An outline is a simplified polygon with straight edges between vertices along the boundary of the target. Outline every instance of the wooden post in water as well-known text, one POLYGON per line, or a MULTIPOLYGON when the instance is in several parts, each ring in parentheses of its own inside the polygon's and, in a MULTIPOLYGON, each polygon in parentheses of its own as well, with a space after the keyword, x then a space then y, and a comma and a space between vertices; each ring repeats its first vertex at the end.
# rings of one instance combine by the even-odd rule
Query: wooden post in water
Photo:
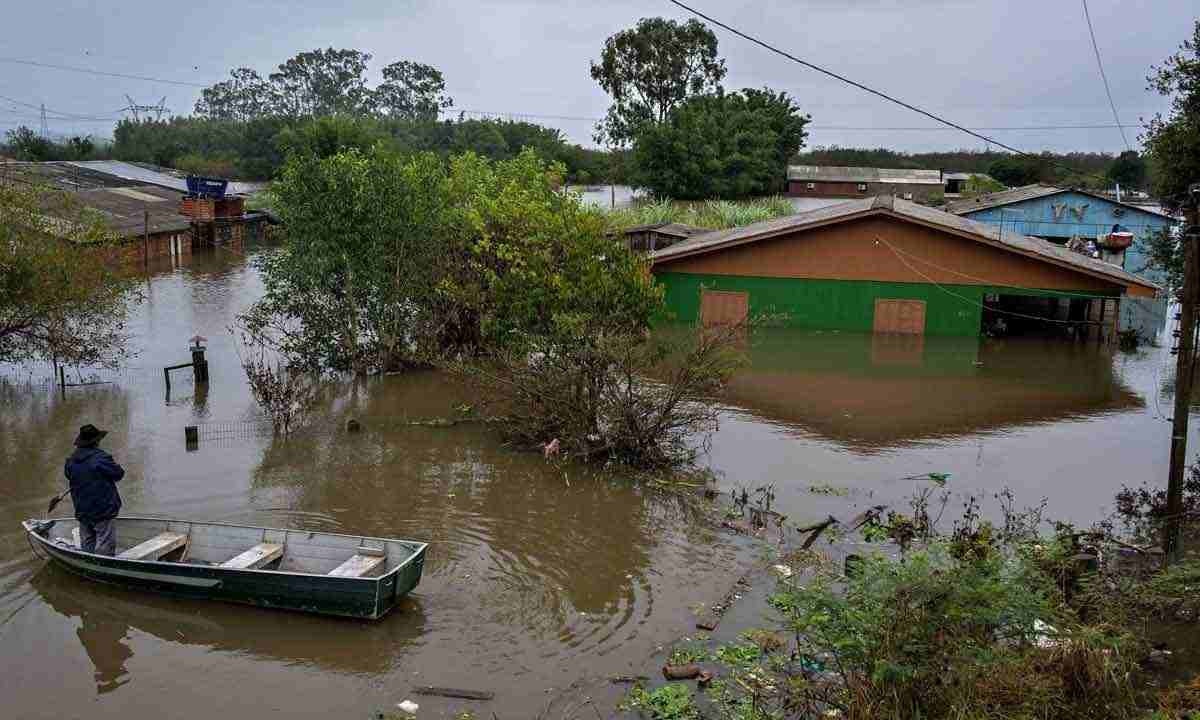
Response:
POLYGON ((143 263, 144 269, 148 271, 149 239, 150 236, 149 231, 148 210, 144 208, 143 213, 144 228, 143 249, 143 263))
POLYGON ((1166 524, 1163 530, 1163 548, 1168 563, 1178 559, 1180 553, 1183 504, 1183 484, 1186 462, 1186 450, 1190 405, 1193 383, 1193 358, 1195 351, 1196 308, 1198 287, 1197 264, 1197 244, 1200 240, 1200 182, 1190 186, 1190 207, 1185 217, 1187 225, 1183 234, 1184 267, 1181 306, 1179 347, 1177 363, 1170 463, 1167 494, 1166 524))

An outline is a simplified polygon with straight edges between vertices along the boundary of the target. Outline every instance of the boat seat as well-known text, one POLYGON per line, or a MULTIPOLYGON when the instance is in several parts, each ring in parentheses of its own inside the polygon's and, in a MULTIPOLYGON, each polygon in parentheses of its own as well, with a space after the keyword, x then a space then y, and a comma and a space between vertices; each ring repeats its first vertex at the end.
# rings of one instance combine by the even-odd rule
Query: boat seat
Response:
POLYGON ((158 560, 167 554, 186 545, 188 540, 186 535, 169 532, 164 532, 145 541, 117 555, 119 559, 138 560, 158 560))
POLYGON ((374 572, 386 563, 386 554, 369 554, 357 553, 327 574, 331 576, 342 577, 364 577, 374 572))
POLYGON ((218 567, 230 569, 258 569, 282 557, 283 551, 283 544, 261 543, 220 564, 218 567))

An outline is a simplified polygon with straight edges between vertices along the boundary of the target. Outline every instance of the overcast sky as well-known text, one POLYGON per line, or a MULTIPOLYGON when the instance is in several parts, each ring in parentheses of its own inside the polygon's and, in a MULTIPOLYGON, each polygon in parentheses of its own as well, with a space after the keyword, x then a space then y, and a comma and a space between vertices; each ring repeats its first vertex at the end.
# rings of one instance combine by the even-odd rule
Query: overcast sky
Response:
MULTIPOLYGON (((50 131, 109 135, 112 123, 55 119, 55 113, 111 118, 131 97, 149 105, 163 97, 173 113, 190 113, 200 88, 99 76, 11 63, 16 59, 203 84, 221 81, 232 67, 250 66, 264 75, 297 51, 329 46, 359 49, 373 54, 372 84, 382 66, 400 58, 429 63, 443 70, 456 109, 564 117, 537 121, 560 128, 575 141, 590 144, 592 117, 603 115, 609 101, 587 72, 607 36, 649 16, 689 17, 667 1, 498 0, 491 2, 253 0, 220 3, 123 0, 116 2, 41 0, 6 4, 0 50, 0 96, 51 110, 50 131)), ((795 54, 971 127, 1112 124, 1080 0, 691 0, 695 7, 795 54)), ((716 28, 728 70, 727 89, 768 86, 788 91, 814 119, 809 145, 882 146, 907 150, 983 148, 984 143, 954 131, 912 131, 885 128, 930 127, 933 122, 783 59, 716 28)), ((1165 108, 1164 100, 1146 91, 1145 75, 1185 39, 1200 8, 1194 0, 1088 0, 1097 36, 1121 122, 1134 123, 1165 108)), ((1116 128, 1048 131, 987 131, 1002 141, 1027 149, 1118 151, 1124 147, 1116 128)), ((0 98, 0 127, 39 123, 39 111, 0 98)), ((1139 130, 1126 130, 1135 145, 1139 130)))

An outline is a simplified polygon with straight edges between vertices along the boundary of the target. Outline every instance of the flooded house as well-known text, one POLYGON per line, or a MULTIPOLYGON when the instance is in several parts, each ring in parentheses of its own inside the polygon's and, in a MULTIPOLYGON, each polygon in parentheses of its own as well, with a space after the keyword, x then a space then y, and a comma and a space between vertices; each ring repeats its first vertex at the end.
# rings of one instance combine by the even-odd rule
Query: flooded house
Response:
MULTIPOLYGON (((1046 240, 1057 245, 1074 247, 1085 253, 1092 254, 1157 284, 1162 284, 1166 278, 1161 272, 1150 267, 1142 242, 1151 234, 1169 230, 1177 221, 1154 206, 1135 205, 1089 191, 1036 184, 953 202, 946 206, 947 211, 972 220, 1046 240)), ((1164 327, 1168 299, 1162 297, 1126 302, 1120 318, 1120 329, 1138 329, 1144 336, 1152 336, 1164 327)))
POLYGON ((941 198, 944 193, 944 182, 941 171, 936 170, 790 165, 787 169, 787 195, 794 197, 840 198, 857 198, 881 195, 893 195, 907 200, 926 202, 941 198))
POLYGON ((665 288, 668 310, 678 322, 735 323, 748 317, 765 316, 777 324, 808 329, 947 336, 1021 335, 1112 340, 1121 303, 1131 298, 1155 298, 1161 289, 1153 282, 1110 263, 998 225, 982 223, 888 195, 850 201, 799 214, 733 229, 700 234, 651 254, 652 273, 665 288))
POLYGON ((245 241, 263 237, 270 220, 266 213, 245 210, 243 192, 255 189, 253 185, 231 183, 219 195, 202 197, 188 188, 187 178, 162 170, 120 161, 7 162, 0 165, 0 183, 34 187, 70 197, 46 196, 45 212, 64 222, 71 222, 75 213, 86 213, 103 218, 108 228, 119 237, 131 260, 141 261, 159 257, 179 258, 190 254, 194 248, 218 245, 241 248, 245 241))

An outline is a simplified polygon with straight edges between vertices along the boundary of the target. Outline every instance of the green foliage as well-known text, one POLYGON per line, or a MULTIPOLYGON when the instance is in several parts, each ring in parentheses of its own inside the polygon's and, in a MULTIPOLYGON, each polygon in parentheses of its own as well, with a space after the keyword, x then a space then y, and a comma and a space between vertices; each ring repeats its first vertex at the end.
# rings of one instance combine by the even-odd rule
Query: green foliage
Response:
POLYGON ((452 106, 453 102, 445 93, 445 83, 442 73, 434 67, 411 61, 397 61, 383 68, 384 81, 373 91, 370 107, 376 112, 399 118, 430 121, 436 120, 441 111, 452 106))
POLYGON ((1011 156, 1005 156, 996 160, 989 165, 987 173, 994 179, 1007 186, 1017 187, 1053 180, 1048 173, 1047 163, 1043 159, 1035 157, 1011 156))
POLYGON ((284 156, 296 154, 326 158, 348 150, 368 151, 378 144, 392 147, 391 137, 379 123, 364 117, 337 115, 317 118, 305 122, 284 127, 276 137, 275 141, 284 156))
POLYGON ((236 160, 230 157, 206 157, 196 153, 189 153, 176 159, 174 165, 176 169, 187 173, 209 177, 226 178, 234 177, 236 173, 236 160))
POLYGON ((71 194, 0 185, 0 361, 51 360, 78 365, 116 365, 127 356, 125 324, 127 305, 136 298, 132 276, 102 220, 74 203, 71 194))
POLYGON ((230 159, 234 164, 233 175, 247 179, 269 179, 281 169, 288 151, 328 156, 352 147, 365 151, 379 142, 400 153, 433 152, 444 158, 470 151, 493 160, 512 159, 527 147, 536 150, 540 156, 565 165, 567 180, 583 172, 592 180, 612 178, 622 168, 609 154, 566 143, 559 130, 522 122, 482 120, 435 121, 395 117, 337 115, 315 118, 256 117, 248 120, 194 118, 173 118, 163 121, 120 121, 114 132, 113 156, 119 159, 179 168, 191 158, 230 159))
POLYGON ((711 200, 703 202, 680 202, 665 200, 645 202, 626 208, 610 211, 607 215, 611 228, 617 230, 639 225, 672 222, 713 229, 726 229, 794 214, 795 208, 787 198, 778 196, 736 202, 711 200))
POLYGON ((980 195, 1004 190, 1006 187, 1003 183, 987 175, 979 174, 972 174, 964 185, 962 194, 967 197, 980 195))
POLYGON ((671 111, 690 96, 717 91, 726 72, 724 61, 717 56, 717 37, 708 27, 695 19, 682 23, 658 17, 641 19, 635 27, 616 33, 607 39, 599 61, 591 63, 590 74, 613 100, 605 120, 597 127, 597 140, 613 145, 623 145, 634 139, 643 124, 664 122, 671 111))
POLYGON ((1147 163, 1136 151, 1129 150, 1121 153, 1109 168, 1106 174, 1108 181, 1114 185, 1118 184, 1122 186, 1122 189, 1130 191, 1142 189, 1146 186, 1147 174, 1147 163))
POLYGON ((727 644, 718 648, 715 653, 715 659, 730 667, 744 669, 754 666, 763 656, 763 651, 758 644, 727 644))
POLYGON ((353 150, 322 158, 315 155, 295 155, 272 188, 277 210, 288 229, 284 248, 260 260, 265 284, 264 295, 243 318, 253 337, 272 341, 293 365, 309 369, 351 370, 358 373, 396 369, 428 352, 440 326, 434 314, 439 287, 460 248, 440 246, 437 239, 446 236, 444 206, 450 188, 442 162, 428 154, 407 160, 378 147, 365 153, 353 150))
POLYGON ((1053 581, 1022 553, 991 552, 958 557, 950 546, 937 543, 909 554, 902 563, 877 556, 866 558, 852 578, 821 572, 806 586, 784 588, 774 599, 775 606, 785 611, 798 640, 801 654, 830 658, 838 670, 837 689, 832 697, 841 707, 853 707, 852 717, 901 717, 1012 716, 1084 717, 1091 710, 1108 704, 1119 711, 1130 699, 1127 674, 1131 663, 1121 652, 1127 638, 1098 629, 1072 625, 1060 610, 1053 581), (1028 691, 1021 696, 1007 681, 1017 677, 1028 691))
POLYGON ((674 646, 666 661, 670 665, 686 665, 704 660, 707 656, 707 652, 703 642, 691 640, 686 640, 674 646))
POLYGON ((698 95, 683 101, 658 122, 641 124, 634 135, 632 182, 658 197, 688 199, 713 198, 736 199, 779 192, 784 186, 788 159, 803 145, 809 116, 802 115, 786 93, 748 89, 739 93, 698 95))
POLYGON ((27 126, 20 126, 6 132, 5 148, 15 159, 29 161, 81 160, 96 159, 99 153, 91 137, 81 136, 74 136, 62 143, 40 136, 27 126))
POLYGON ((1147 126, 1144 144, 1154 166, 1154 192, 1164 207, 1171 211, 1180 211, 1188 202, 1188 187, 1200 177, 1200 19, 1196 19, 1191 37, 1183 42, 1178 52, 1166 59, 1163 65, 1154 68, 1149 80, 1151 89, 1172 100, 1168 116, 1156 115, 1147 126))
POLYGON ((682 684, 669 684, 649 692, 638 686, 630 692, 622 709, 637 711, 650 720, 696 720, 701 716, 690 688, 682 684))
POLYGON ((302 52, 284 62, 264 80, 257 71, 245 67, 232 70, 229 79, 204 89, 195 107, 195 114, 206 119, 245 121, 272 116, 297 118, 342 115, 364 116, 370 114, 413 120, 436 120, 440 111, 453 105, 451 99, 445 95, 445 82, 441 72, 431 66, 406 60, 391 63, 383 68, 383 81, 375 88, 368 88, 365 73, 372 55, 355 50, 329 48, 302 52))

